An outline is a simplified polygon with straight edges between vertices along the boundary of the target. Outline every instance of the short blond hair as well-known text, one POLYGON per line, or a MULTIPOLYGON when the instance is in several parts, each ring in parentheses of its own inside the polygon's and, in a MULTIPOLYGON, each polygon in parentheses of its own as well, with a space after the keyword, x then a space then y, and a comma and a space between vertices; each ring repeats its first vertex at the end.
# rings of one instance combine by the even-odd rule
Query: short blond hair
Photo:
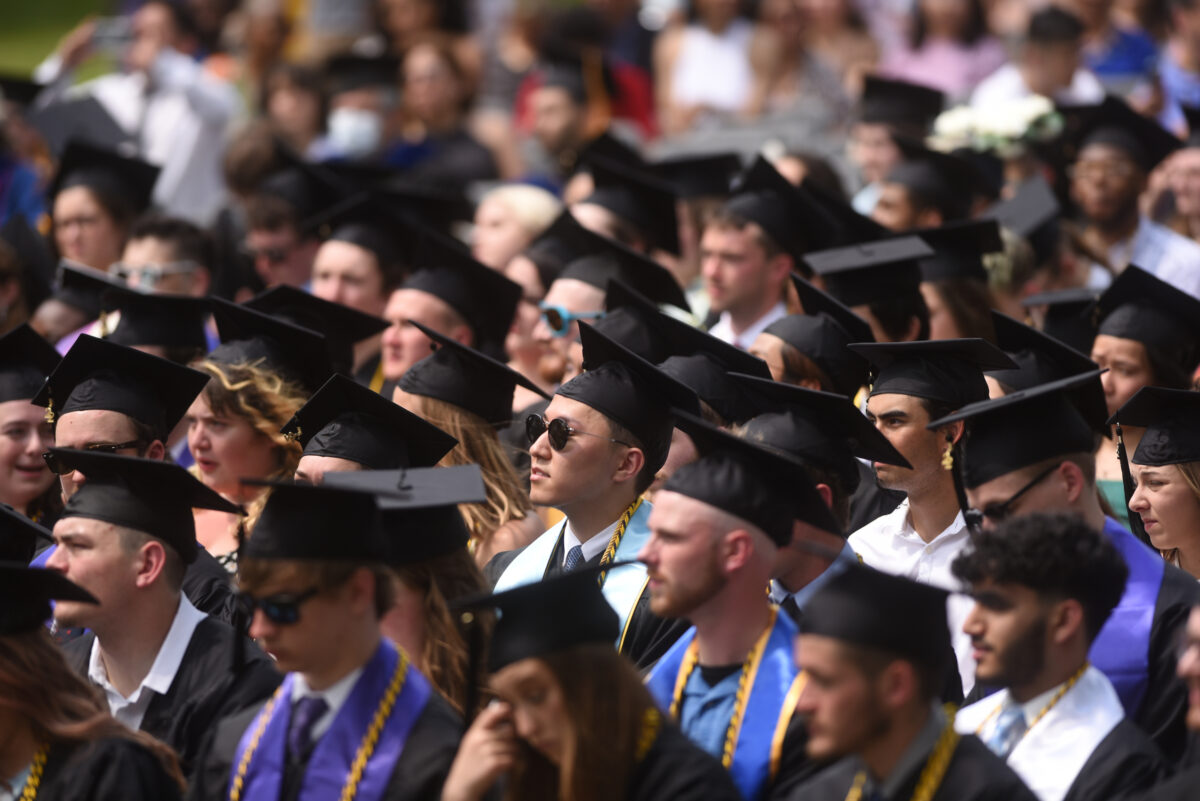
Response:
POLYGON ((522 228, 526 230, 531 238, 538 236, 555 220, 562 210, 562 204, 553 194, 542 188, 527 184, 507 184, 498 187, 485 194, 481 201, 480 205, 490 200, 500 203, 513 214, 522 228))

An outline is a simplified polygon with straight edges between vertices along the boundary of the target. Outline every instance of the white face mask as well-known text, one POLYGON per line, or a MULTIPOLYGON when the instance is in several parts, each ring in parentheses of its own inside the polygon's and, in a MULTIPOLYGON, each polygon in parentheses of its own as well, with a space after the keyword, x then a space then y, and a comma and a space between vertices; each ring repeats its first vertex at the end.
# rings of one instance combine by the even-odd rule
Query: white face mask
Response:
POLYGON ((369 155, 375 151, 381 143, 383 131, 383 120, 377 113, 363 109, 351 108, 338 108, 331 112, 328 119, 328 137, 333 146, 347 157, 359 157, 369 155))

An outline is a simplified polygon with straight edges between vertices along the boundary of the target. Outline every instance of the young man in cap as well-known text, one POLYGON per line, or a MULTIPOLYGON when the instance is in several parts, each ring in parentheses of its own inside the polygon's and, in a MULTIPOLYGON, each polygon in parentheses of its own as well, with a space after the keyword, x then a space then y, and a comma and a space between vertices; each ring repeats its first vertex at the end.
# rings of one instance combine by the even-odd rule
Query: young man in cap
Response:
POLYGON ((55 609, 56 624, 90 629, 88 633, 67 644, 66 653, 74 669, 101 689, 115 718, 131 728, 140 729, 166 742, 179 753, 185 773, 191 773, 216 721, 264 699, 280 681, 269 660, 232 627, 195 608, 180 591, 185 568, 199 552, 193 524, 193 507, 236 512, 234 507, 178 466, 164 461, 56 448, 51 452, 69 467, 84 472, 89 478, 70 498, 53 532, 57 548, 46 564, 92 593, 100 602, 98 606, 61 603, 55 609))
POLYGON ((942 708, 936 702, 948 647, 945 590, 853 564, 830 581, 805 605, 805 626, 797 641, 795 658, 805 677, 796 712, 807 719, 809 757, 818 760, 842 759, 791 795, 797 801, 841 801, 845 799, 931 799, 935 801, 1031 801, 1035 799, 1016 774, 974 736, 956 733, 952 707, 942 708))
POLYGON ((697 745, 721 760, 748 801, 780 796, 815 770, 805 757, 802 727, 793 719, 794 695, 800 686, 799 673, 788 657, 797 629, 789 616, 773 606, 762 588, 770 582, 779 549, 790 544, 796 519, 836 535, 840 530, 823 498, 813 487, 801 462, 725 433, 681 412, 676 423, 687 432, 703 456, 678 470, 656 495, 657 504, 649 521, 651 536, 637 557, 647 565, 651 610, 664 617, 689 620, 694 624, 657 663, 646 682, 659 705, 697 745), (777 752, 773 742, 782 736, 782 746, 777 752))
POLYGON ((1093 529, 1103 532, 1121 554, 1130 571, 1123 596, 1090 648, 1090 660, 1113 684, 1128 717, 1146 732, 1169 760, 1177 760, 1184 749, 1187 694, 1175 679, 1171 645, 1184 625, 1189 608, 1200 600, 1200 588, 1194 578, 1163 560, 1102 510, 1095 482, 1094 437, 1105 425, 1105 402, 1097 370, 991 400, 972 404, 929 425, 940 428, 952 423, 965 423, 968 428, 960 458, 962 481, 974 520, 987 529, 1005 519, 1040 512, 1068 512, 1093 529))
POLYGON ((131 229, 120 262, 112 266, 112 272, 134 288, 159 293, 204 297, 209 293, 215 261, 214 246, 209 235, 189 221, 179 218, 150 214, 138 219, 131 229))
POLYGON ((672 186, 648 169, 590 153, 586 158, 594 188, 590 194, 570 206, 570 212, 583 227, 614 240, 640 253, 651 255, 658 251, 676 255, 680 251, 676 210, 677 200, 672 186))
POLYGON ((900 232, 939 227, 947 223, 965 219, 973 212, 978 181, 973 164, 954 155, 932 150, 906 140, 899 143, 904 158, 889 171, 879 185, 879 197, 871 214, 873 220, 893 231, 900 232))
POLYGON ((979 735, 993 752, 1007 763, 1042 801, 1109 799, 1151 786, 1163 770, 1161 755, 1141 730, 1126 718, 1118 695, 1106 677, 1088 662, 1088 649, 1120 599, 1128 572, 1121 556, 1104 535, 1072 515, 1035 515, 1010 520, 994 530, 978 533, 970 549, 958 557, 951 568, 976 603, 964 626, 975 647, 977 680, 1004 689, 961 710, 954 723, 959 733, 979 735))

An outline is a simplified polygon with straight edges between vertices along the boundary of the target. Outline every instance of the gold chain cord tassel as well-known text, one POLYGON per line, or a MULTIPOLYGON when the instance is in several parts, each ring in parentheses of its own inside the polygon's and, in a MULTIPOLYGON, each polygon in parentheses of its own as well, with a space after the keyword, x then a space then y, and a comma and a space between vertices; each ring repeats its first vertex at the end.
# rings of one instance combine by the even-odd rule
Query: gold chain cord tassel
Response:
POLYGON ((48 758, 49 746, 48 743, 41 746, 35 754, 31 767, 29 775, 18 801, 35 801, 43 776, 45 766, 48 758))
MULTIPOLYGON (((607 565, 614 561, 616 552, 632 517, 640 506, 643 499, 639 497, 624 512, 618 524, 603 553, 600 564, 607 565)), ((598 577, 598 585, 603 588, 607 575, 607 571, 601 571, 598 577)))

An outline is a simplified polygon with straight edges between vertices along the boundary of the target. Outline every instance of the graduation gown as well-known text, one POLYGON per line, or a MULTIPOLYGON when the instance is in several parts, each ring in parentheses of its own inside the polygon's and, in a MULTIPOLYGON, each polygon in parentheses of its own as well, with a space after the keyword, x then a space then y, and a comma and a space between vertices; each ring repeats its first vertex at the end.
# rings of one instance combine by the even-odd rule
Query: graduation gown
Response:
POLYGON ((633 772, 625 801, 742 801, 728 774, 717 760, 696 746, 671 723, 665 721, 652 747, 633 772))
MULTIPOLYGON (((218 720, 262 701, 274 691, 281 679, 271 659, 250 641, 243 641, 244 654, 241 666, 235 671, 233 665, 236 633, 229 625, 209 617, 198 624, 189 642, 182 661, 167 693, 152 696, 139 729, 164 742, 177 752, 185 776, 190 776, 218 720)), ((73 670, 87 678, 90 654, 96 636, 90 632, 64 646, 64 653, 73 670)))
POLYGON ((1171 778, 1151 788, 1144 793, 1139 795, 1130 796, 1131 801, 1195 801, 1200 787, 1200 765, 1196 765, 1182 771, 1171 778))
POLYGON ((165 771, 154 754, 139 744, 121 737, 109 737, 80 745, 55 745, 49 752, 43 778, 36 796, 37 801, 172 801, 181 797, 181 790, 165 771))

